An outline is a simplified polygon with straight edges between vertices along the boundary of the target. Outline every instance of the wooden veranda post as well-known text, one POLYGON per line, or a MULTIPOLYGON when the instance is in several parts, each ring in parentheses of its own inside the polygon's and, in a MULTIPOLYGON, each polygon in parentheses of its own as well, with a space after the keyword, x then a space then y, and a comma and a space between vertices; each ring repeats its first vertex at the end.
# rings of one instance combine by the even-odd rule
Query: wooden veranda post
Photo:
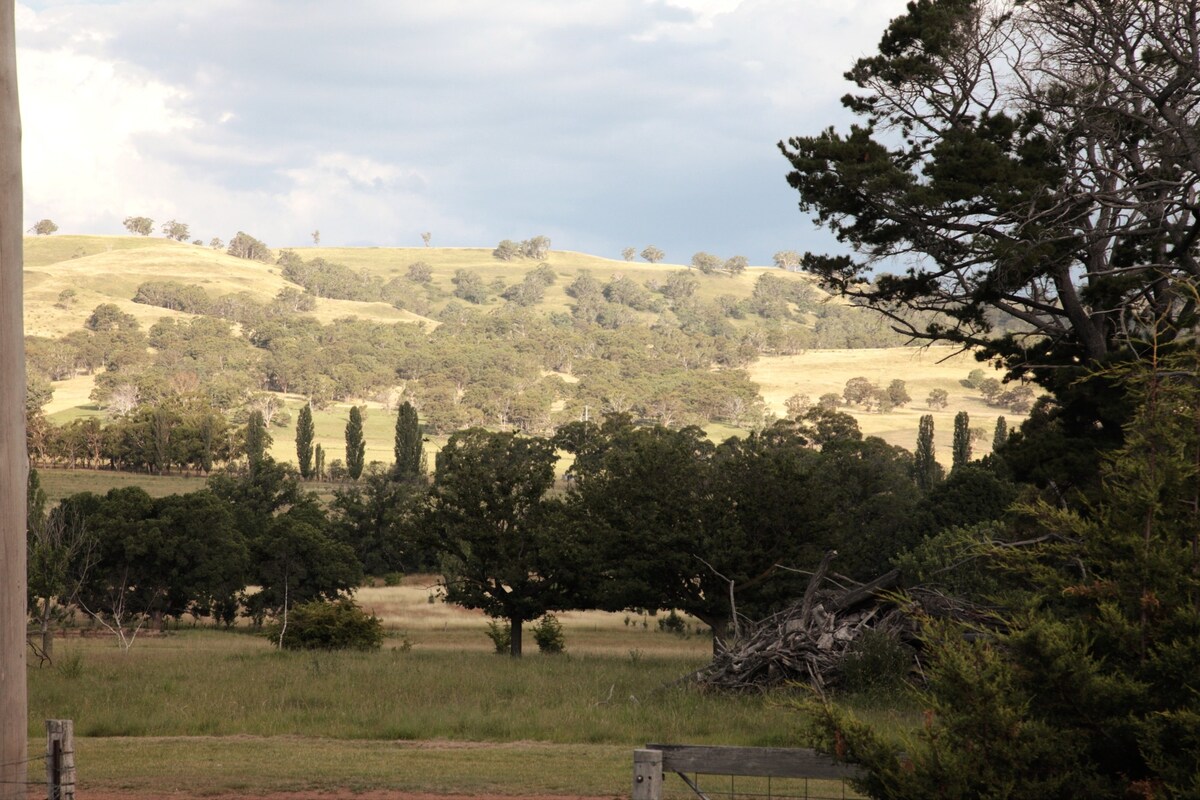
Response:
POLYGON ((47 782, 47 797, 51 800, 74 800, 76 779, 73 733, 73 722, 69 720, 46 720, 47 738, 46 766, 47 782))
POLYGON ((16 75, 15 0, 0 0, 0 799, 25 800, 27 787, 26 594, 26 499, 27 461, 24 413, 25 389, 22 301, 22 223, 21 132, 16 75))

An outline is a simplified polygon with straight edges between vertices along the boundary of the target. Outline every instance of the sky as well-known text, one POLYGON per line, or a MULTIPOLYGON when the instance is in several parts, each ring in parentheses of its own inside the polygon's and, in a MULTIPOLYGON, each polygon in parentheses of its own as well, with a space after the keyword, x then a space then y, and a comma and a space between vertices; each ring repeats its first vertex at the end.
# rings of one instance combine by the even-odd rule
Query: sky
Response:
POLYGON ((888 21, 904 11, 904 0, 188 0, 27 0, 16 5, 23 138, 26 224, 49 217, 66 233, 121 234, 128 215, 185 222, 203 242, 247 232, 274 248, 309 245, 316 230, 325 246, 420 246, 425 231, 435 246, 494 247, 499 240, 549 236, 554 248, 618 258, 624 247, 658 246, 672 263, 685 263, 699 250, 767 265, 777 250, 830 250, 838 246, 801 211, 776 142, 851 122, 839 98, 853 87, 841 77, 855 58, 872 53, 888 21))

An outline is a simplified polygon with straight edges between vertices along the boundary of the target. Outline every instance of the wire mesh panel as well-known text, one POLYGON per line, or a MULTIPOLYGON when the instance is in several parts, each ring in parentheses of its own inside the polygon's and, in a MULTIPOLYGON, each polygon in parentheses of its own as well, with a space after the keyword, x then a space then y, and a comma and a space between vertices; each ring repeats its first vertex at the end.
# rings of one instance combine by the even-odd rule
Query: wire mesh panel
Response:
POLYGON ((635 767, 640 761, 641 783, 635 776, 635 795, 645 800, 672 800, 698 797, 704 800, 744 798, 779 798, 783 800, 842 800, 861 797, 849 783, 862 772, 858 767, 838 762, 829 757, 811 750, 786 748, 760 748, 651 744, 644 750, 635 751, 635 767), (646 769, 652 763, 653 778, 646 769), (667 780, 673 774, 679 780, 667 780))

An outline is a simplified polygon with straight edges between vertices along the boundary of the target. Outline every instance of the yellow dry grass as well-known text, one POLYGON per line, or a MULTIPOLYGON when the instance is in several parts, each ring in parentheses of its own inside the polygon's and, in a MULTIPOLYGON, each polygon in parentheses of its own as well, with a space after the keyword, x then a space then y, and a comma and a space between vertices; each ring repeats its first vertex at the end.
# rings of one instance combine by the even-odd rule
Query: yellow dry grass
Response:
POLYGON ((870 413, 854 408, 841 409, 855 417, 865 435, 878 436, 891 444, 914 450, 920 416, 927 414, 934 416, 938 460, 950 464, 953 420, 958 411, 967 411, 973 428, 985 428, 986 436, 974 445, 974 455, 979 456, 990 451, 991 434, 998 416, 1005 415, 1010 431, 1027 417, 988 406, 978 392, 961 384, 973 369, 979 368, 999 379, 1003 372, 976 360, 973 354, 950 347, 904 347, 854 350, 811 350, 798 355, 760 358, 748 368, 770 410, 781 416, 785 414, 785 401, 794 394, 806 394, 814 402, 826 392, 841 395, 847 381, 862 376, 884 388, 894 379, 904 380, 912 401, 908 406, 885 413, 870 413), (925 402, 931 390, 940 388, 948 393, 948 405, 945 409, 929 410, 925 402))
MULTIPOLYGON (((407 637, 422 649, 488 651, 493 647, 485 632, 489 618, 481 612, 444 603, 439 575, 409 575, 397 586, 366 586, 356 590, 356 601, 366 610, 381 618, 386 629, 407 637)), ((647 656, 703 656, 710 646, 707 634, 684 636, 664 635, 659 629, 656 617, 632 612, 614 613, 590 610, 557 612, 570 651, 574 653, 609 654, 635 649, 647 656)), ((700 631, 704 626, 692 617, 681 614, 692 632, 700 631)), ((527 645, 535 650, 531 633, 526 630, 527 645)))

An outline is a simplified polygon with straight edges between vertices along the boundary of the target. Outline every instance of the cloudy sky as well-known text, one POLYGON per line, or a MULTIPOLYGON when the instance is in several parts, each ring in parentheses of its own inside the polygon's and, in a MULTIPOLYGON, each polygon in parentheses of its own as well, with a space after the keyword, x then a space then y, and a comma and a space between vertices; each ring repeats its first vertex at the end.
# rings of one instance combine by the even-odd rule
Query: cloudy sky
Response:
POLYGON ((617 257, 623 247, 656 244, 676 263, 701 250, 764 264, 777 249, 824 249, 831 242, 798 209, 776 141, 849 122, 837 99, 850 88, 841 76, 855 57, 871 52, 888 20, 904 10, 901 0, 169 0, 17 2, 18 62, 23 120, 27 224, 51 217, 64 233, 122 233, 121 220, 130 214, 183 221, 204 241, 245 230, 273 247, 308 244, 315 228, 326 245, 420 246, 422 230, 442 246, 493 246, 501 239, 549 235, 554 247, 617 257))

